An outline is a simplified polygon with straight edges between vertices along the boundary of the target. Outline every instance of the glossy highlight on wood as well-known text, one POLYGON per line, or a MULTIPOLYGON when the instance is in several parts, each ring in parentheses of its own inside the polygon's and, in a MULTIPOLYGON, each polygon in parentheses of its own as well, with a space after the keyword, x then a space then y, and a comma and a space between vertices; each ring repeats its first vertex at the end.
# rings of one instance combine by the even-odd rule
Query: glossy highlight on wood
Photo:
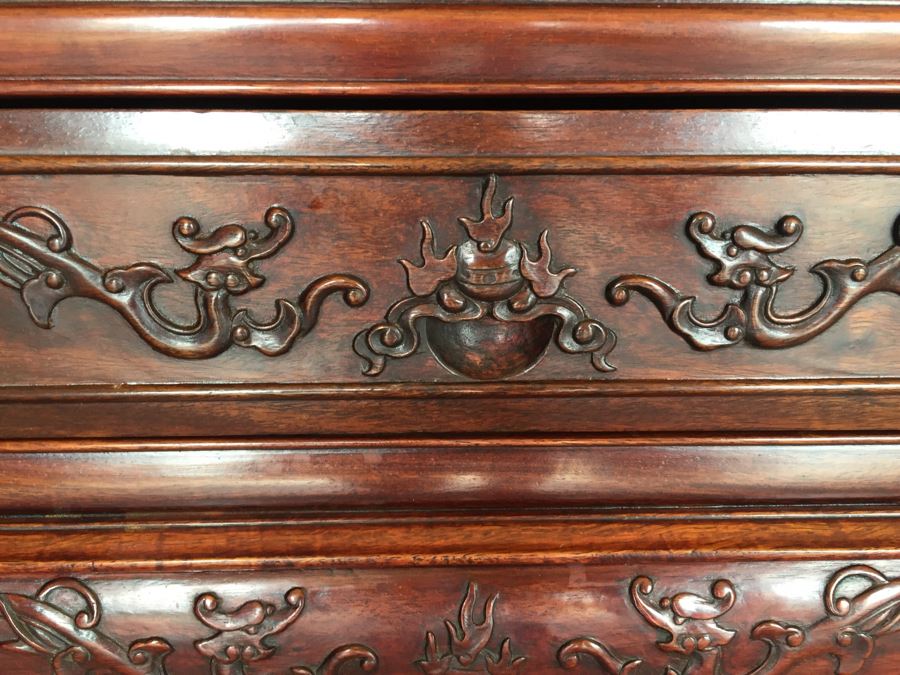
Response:
POLYGON ((0 609, 6 622, 16 635, 16 639, 0 643, 0 648, 14 652, 45 655, 49 660, 48 671, 56 675, 70 675, 83 673, 112 672, 124 675, 166 675, 165 659, 173 650, 171 644, 162 638, 154 637, 134 641, 127 648, 102 632, 99 627, 102 616, 101 602, 94 591, 79 580, 72 578, 58 578, 44 584, 33 597, 11 593, 0 593, 0 609), (62 593, 74 594, 85 607, 73 615, 62 606, 53 602, 53 597, 62 593))
POLYGON ((893 675, 900 672, 900 369, 894 269, 900 169, 900 70, 900 6, 876 0, 438 1, 201 0, 7 0, 0 8, 0 193, 14 211, 0 226, 0 269, 14 289, 0 293, 0 415, 0 675, 354 675, 361 672, 491 675, 622 672, 632 675, 893 675), (432 306, 562 304, 585 320, 602 319, 607 340, 595 352, 619 369, 598 371, 554 341, 572 335, 557 312, 517 322, 489 314, 475 320, 410 319, 420 349, 367 378, 353 347, 399 298, 432 306), (694 289, 692 335, 721 338, 734 325, 708 326, 723 303, 738 307, 746 334, 754 311, 740 297, 755 285, 771 293, 766 322, 795 321, 758 334, 790 349, 691 350, 640 302, 611 310, 603 291, 619 273, 650 273, 671 289, 694 289), (326 299, 317 323, 297 287, 331 277, 355 311, 326 299), (37 331, 32 314, 82 277, 85 291, 51 310, 58 328, 37 331), (211 342, 190 343, 205 300, 225 293, 211 342), (152 323, 134 326, 114 315, 114 299, 144 307, 152 323), (121 274, 141 265, 162 276, 153 286, 128 288, 121 274), (799 260, 820 261, 837 276, 788 273, 799 260), (272 204, 260 227, 243 224, 272 204), (694 215, 696 240, 681 226, 694 215))
POLYGON ((897 70, 900 11, 891 3, 810 5, 743 3, 739 6, 663 2, 640 6, 618 3, 529 4, 449 3, 293 3, 237 2, 217 3, 93 2, 50 5, 36 15, 18 2, 0 7, 0 92, 7 96, 249 96, 343 95, 422 96, 621 94, 771 92, 899 92, 897 70))
POLYGON ((419 349, 422 331, 427 337, 427 346, 446 369, 473 379, 501 379, 527 371, 539 362, 554 336, 559 349, 570 354, 589 353, 593 367, 604 373, 615 369, 606 359, 616 343, 615 333, 588 315, 586 309, 562 289, 564 280, 577 272, 573 267, 552 271, 547 229, 540 234, 538 258, 532 259, 525 244, 505 238, 512 223, 514 198, 508 197, 499 216, 492 210, 498 178, 491 174, 483 191, 480 220, 459 217, 469 239, 439 255, 436 251, 432 224, 422 220, 421 265, 402 259, 412 296, 398 301, 389 308, 385 320, 356 335, 354 350, 366 360, 365 375, 375 376, 382 372, 387 358, 407 358, 419 349))
POLYGON ((142 262, 119 268, 103 270, 74 252, 72 234, 63 220, 53 212, 39 207, 21 207, 0 218, 0 283, 19 291, 35 324, 50 329, 54 307, 68 297, 86 297, 110 306, 123 316, 142 339, 160 353, 179 358, 202 359, 217 356, 234 344, 255 349, 271 357, 282 354, 315 326, 322 301, 330 294, 340 292, 349 307, 364 305, 370 291, 363 281, 350 275, 329 274, 314 281, 302 291, 297 301, 278 299, 275 319, 260 323, 249 310, 232 308, 232 299, 261 286, 266 279, 256 270, 255 261, 273 256, 293 236, 294 222, 288 210, 272 206, 265 214, 266 235, 237 224, 226 225, 203 235, 200 225, 194 218, 181 217, 173 225, 173 236, 181 248, 197 257, 190 266, 177 270, 177 276, 194 286, 196 318, 185 325, 169 318, 153 304, 153 290, 159 285, 173 282, 172 274, 156 265, 142 262), (51 227, 53 234, 46 240, 21 222, 38 220, 51 227))

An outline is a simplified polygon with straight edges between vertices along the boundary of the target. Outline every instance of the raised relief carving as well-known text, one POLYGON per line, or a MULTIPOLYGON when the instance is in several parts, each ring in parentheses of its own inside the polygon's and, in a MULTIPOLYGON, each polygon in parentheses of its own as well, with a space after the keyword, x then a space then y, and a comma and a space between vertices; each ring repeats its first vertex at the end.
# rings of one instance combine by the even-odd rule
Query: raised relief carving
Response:
MULTIPOLYGON (((216 675, 247 675, 249 664, 270 658, 276 653, 276 647, 269 642, 270 637, 283 631, 299 618, 304 609, 306 593, 303 588, 292 588, 284 595, 285 605, 279 608, 272 604, 257 600, 248 601, 231 612, 220 610, 221 599, 215 593, 205 593, 196 598, 194 609, 195 616, 204 624, 218 632, 214 635, 196 642, 195 647, 203 655, 209 657, 212 671, 216 675)), ((337 648, 328 655, 320 666, 314 669, 301 666, 292 668, 290 672, 296 675, 337 675, 345 664, 354 662, 365 672, 376 672, 378 668, 378 657, 370 648, 356 644, 349 644, 337 648)))
POLYGON ((605 359, 615 345, 615 334, 601 323, 589 317, 584 307, 563 290, 564 280, 577 272, 573 267, 552 271, 548 230, 540 234, 536 258, 522 242, 506 238, 513 218, 513 196, 506 199, 498 216, 493 207, 498 177, 491 175, 483 192, 481 219, 459 218, 469 238, 439 254, 436 249, 433 228, 427 220, 422 220, 421 264, 401 259, 412 295, 389 307, 385 320, 356 335, 354 350, 366 360, 365 375, 380 375, 387 357, 404 358, 416 353, 424 336, 433 355, 448 370, 475 379, 498 379, 522 373, 538 363, 554 338, 559 348, 566 353, 590 353, 593 366, 600 371, 615 370, 605 359))
POLYGON ((184 324, 168 318, 152 301, 155 286, 174 281, 173 274, 152 263, 142 262, 119 268, 101 269, 75 252, 70 229, 57 214, 39 207, 23 207, 6 214, 0 221, 0 282, 19 291, 36 325, 50 329, 53 310, 58 303, 69 297, 86 297, 103 303, 118 311, 151 347, 171 357, 200 359, 214 357, 234 345, 253 348, 271 357, 283 353, 315 326, 322 301, 332 293, 341 292, 346 303, 355 308, 367 301, 369 290, 363 281, 351 275, 331 274, 316 279, 294 300, 278 299, 273 319, 260 322, 248 309, 233 309, 231 299, 261 286, 265 280, 257 268, 258 261, 272 256, 292 238, 294 222, 288 210, 274 206, 265 213, 266 233, 231 223, 204 235, 197 220, 183 216, 174 223, 173 236, 180 247, 196 256, 194 263, 174 273, 193 286, 196 317, 184 324), (52 233, 47 239, 27 226, 24 222, 48 224, 52 233))
POLYGON ((810 271, 819 277, 823 285, 821 296, 808 307, 784 314, 775 307, 778 287, 793 275, 795 269, 772 260, 771 255, 783 252, 798 242, 803 230, 802 222, 794 216, 783 216, 772 233, 750 225, 743 225, 718 233, 716 219, 711 213, 701 212, 692 216, 687 223, 687 235, 695 242, 701 255, 717 263, 717 269, 707 277, 711 284, 743 292, 740 300, 728 304, 718 317, 710 320, 699 318, 694 312, 695 297, 686 295, 658 278, 637 274, 623 275, 612 281, 607 288, 608 300, 615 305, 626 304, 632 291, 639 293, 653 302, 671 329, 697 350, 711 350, 745 341, 757 347, 772 349, 790 347, 808 341, 834 324, 861 298, 876 292, 900 293, 900 223, 895 224, 895 245, 869 262, 856 258, 843 260, 829 259, 815 264, 810 271))
POLYGON ((95 593, 80 581, 70 578, 60 578, 48 582, 32 597, 11 593, 0 593, 0 608, 6 621, 17 637, 12 640, 0 643, 1 648, 15 652, 46 655, 49 660, 50 671, 56 675, 115 673, 122 675, 165 675, 164 659, 174 648, 162 638, 154 637, 134 641, 127 648, 98 629, 101 619, 101 604, 95 593), (84 605, 83 610, 73 609, 65 596, 84 605))
POLYGON ((457 675, 469 673, 486 673, 490 675, 514 675, 520 673, 527 658, 513 656, 510 639, 506 638, 501 641, 499 652, 495 653, 487 649, 493 636, 494 624, 493 613, 499 594, 492 594, 484 604, 483 619, 479 622, 475 616, 478 591, 477 584, 469 583, 459 611, 458 624, 445 620, 448 636, 447 650, 439 650, 435 634, 429 631, 426 635, 425 658, 417 662, 419 669, 427 675, 457 675))
MULTIPOLYGON (((802 672, 798 667, 831 658, 835 675, 849 675, 859 672, 873 652, 876 639, 897 629, 900 619, 900 579, 890 580, 874 568, 863 565, 854 565, 838 571, 826 584, 824 595, 825 617, 806 627, 770 620, 756 624, 750 633, 751 638, 765 642, 768 648, 765 658, 743 675, 779 675, 802 672), (850 580, 869 584, 850 598, 841 595, 840 587, 850 580)), ((725 675, 730 672, 725 666, 722 655, 737 631, 721 625, 717 621, 735 604, 736 592, 730 581, 720 580, 712 585, 710 598, 684 592, 652 602, 653 583, 648 577, 638 577, 631 583, 630 594, 632 604, 648 623, 668 633, 668 638, 657 643, 659 649, 671 655, 662 675, 725 675)), ((626 675, 655 672, 640 658, 621 658, 595 638, 583 637, 568 641, 558 652, 558 660, 564 669, 575 669, 580 665, 582 657, 590 657, 607 672, 626 675)))

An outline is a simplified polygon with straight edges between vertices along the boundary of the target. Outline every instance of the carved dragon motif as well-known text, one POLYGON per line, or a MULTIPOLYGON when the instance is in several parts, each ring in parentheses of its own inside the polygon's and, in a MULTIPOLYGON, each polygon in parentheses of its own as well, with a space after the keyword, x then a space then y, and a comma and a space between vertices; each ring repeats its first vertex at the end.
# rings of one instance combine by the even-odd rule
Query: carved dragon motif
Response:
POLYGON ((313 281, 295 300, 279 299, 273 320, 260 322, 247 309, 233 310, 232 298, 256 289, 265 282, 256 267, 258 261, 273 256, 291 237, 295 226, 288 210, 274 206, 265 213, 266 234, 237 224, 225 225, 205 235, 194 218, 182 217, 174 222, 173 235, 180 247, 197 257, 193 263, 175 273, 194 288, 195 319, 185 324, 169 319, 153 302, 153 292, 157 285, 173 282, 173 275, 155 264, 140 262, 126 267, 101 269, 74 251, 72 233, 60 217, 46 208, 22 207, 0 218, 0 283, 18 290, 35 324, 50 329, 53 310, 60 301, 74 296, 93 299, 114 308, 153 349, 170 356, 189 359, 213 358, 233 345, 252 348, 272 357, 283 353, 315 326, 321 304, 328 295, 340 291, 346 303, 355 308, 365 303, 370 292, 362 279, 346 274, 329 274, 313 281), (53 231, 48 239, 26 226, 25 222, 42 222, 53 231))
MULTIPOLYGON (((297 587, 289 590, 284 596, 285 604, 279 608, 260 600, 249 601, 230 612, 219 609, 222 600, 214 593, 206 593, 195 598, 194 615, 205 625, 217 631, 215 635, 195 642, 195 647, 200 653, 209 657, 213 675, 247 675, 249 664, 270 658, 276 653, 276 647, 270 643, 269 638, 285 630, 299 618, 304 609, 306 594, 304 589, 297 587)), ((338 647, 327 656, 321 665, 314 669, 302 666, 291 668, 293 675, 339 675, 343 666, 354 662, 365 672, 376 672, 379 664, 377 655, 370 648, 357 644, 349 644, 338 647)))
POLYGON ((632 292, 637 292, 653 302, 671 329, 697 350, 710 350, 737 344, 743 340, 757 347, 771 349, 791 347, 807 341, 826 330, 836 322, 858 301, 869 294, 880 292, 900 293, 900 220, 895 224, 894 245, 871 261, 856 258, 843 260, 827 259, 813 266, 810 271, 819 277, 823 285, 821 296, 808 307, 786 314, 775 307, 778 287, 793 275, 794 268, 782 265, 772 259, 771 255, 784 252, 798 242, 803 230, 802 222, 794 216, 783 216, 772 233, 750 225, 742 225, 718 234, 715 216, 703 211, 692 216, 687 223, 687 233, 703 256, 717 263, 717 268, 707 279, 714 285, 733 289, 743 293, 738 301, 729 303, 717 318, 708 320, 697 317, 694 311, 695 297, 686 295, 655 277, 638 274, 627 274, 614 279, 607 288, 608 300, 615 305, 624 305, 632 292))
MULTIPOLYGON (((900 623, 900 580, 891 580, 869 566, 855 565, 840 570, 827 582, 824 593, 825 617, 807 627, 771 620, 760 622, 750 631, 750 637, 765 642, 768 648, 765 658, 743 675, 782 675, 804 672, 800 667, 831 656, 835 675, 851 675, 860 671, 873 652, 877 638, 897 630, 900 623), (870 586, 850 598, 840 595, 840 587, 850 579, 865 580, 870 586)), ((659 649, 672 656, 661 675, 724 675, 731 672, 724 665, 724 651, 738 631, 721 626, 717 621, 735 604, 736 592, 730 581, 720 580, 711 585, 711 600, 688 592, 662 598, 654 604, 648 599, 653 590, 653 583, 648 577, 637 577, 631 584, 630 598, 634 607, 649 624, 668 633, 669 639, 656 643, 659 649)), ((622 659, 595 638, 582 637, 568 641, 558 652, 558 661, 564 669, 576 669, 581 663, 582 657, 590 657, 607 672, 619 675, 648 675, 659 672, 651 668, 640 658, 622 659)))

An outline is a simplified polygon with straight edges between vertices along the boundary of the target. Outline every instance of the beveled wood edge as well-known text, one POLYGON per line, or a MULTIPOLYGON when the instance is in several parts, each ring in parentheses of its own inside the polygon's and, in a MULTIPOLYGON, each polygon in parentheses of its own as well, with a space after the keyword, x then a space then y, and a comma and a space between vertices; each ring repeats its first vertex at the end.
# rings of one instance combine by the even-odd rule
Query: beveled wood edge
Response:
POLYGON ((104 514, 162 511, 180 520, 200 510, 237 514, 315 509, 321 515, 359 509, 371 515, 413 510, 420 514, 491 509, 507 510, 684 507, 825 504, 888 504, 897 502, 900 440, 896 435, 833 435, 829 438, 785 434, 767 439, 722 436, 493 438, 363 438, 149 439, 0 441, 0 514, 104 514))
POLYGON ((714 434, 683 433, 661 434, 562 435, 544 436, 536 435, 446 436, 400 436, 394 437, 357 435, 345 437, 306 436, 175 438, 56 438, 0 439, 0 457, 4 454, 169 452, 214 451, 226 452, 233 451, 244 452, 257 450, 306 451, 356 449, 375 450, 408 450, 442 448, 462 449, 489 446, 493 448, 572 448, 698 446, 714 446, 721 447, 774 445, 803 447, 827 445, 855 446, 860 445, 900 446, 900 435, 893 433, 807 433, 755 434, 749 431, 744 433, 714 434))
POLYGON ((518 398, 563 398, 597 397, 620 398, 628 397, 797 395, 802 396, 838 396, 848 394, 900 394, 900 378, 874 377, 837 379, 745 379, 693 380, 582 380, 497 382, 429 382, 362 383, 232 384, 225 383, 189 384, 0 386, 0 405, 14 403, 40 403, 132 401, 207 400, 210 396, 220 400, 248 400, 299 399, 328 400, 483 398, 495 397, 518 398))
POLYGON ((471 175, 492 172, 510 175, 597 174, 657 175, 665 174, 737 175, 853 174, 866 175, 900 175, 900 157, 885 155, 795 155, 672 155, 652 156, 465 156, 396 157, 374 156, 214 156, 4 155, 0 156, 0 175, 31 174, 130 174, 153 175, 427 175, 471 175))
POLYGON ((126 523, 112 521, 61 525, 43 518, 40 522, 0 525, 0 574, 57 570, 108 572, 207 570, 244 568, 265 569, 313 568, 432 567, 475 565, 530 565, 601 564, 643 560, 688 561, 723 561, 847 559, 900 559, 900 550, 893 544, 900 533, 900 518, 892 511, 766 514, 761 512, 718 512, 711 517, 695 514, 601 516, 579 515, 504 518, 495 516, 373 519, 369 518, 202 522, 146 521, 131 516, 126 523))
POLYGON ((625 4, 502 5, 353 5, 265 3, 194 4, 189 6, 115 2, 43 5, 40 20, 24 15, 21 4, 0 4, 8 28, 2 53, 28 55, 27 68, 9 58, 0 59, 0 94, 7 96, 278 95, 471 95, 774 92, 899 92, 900 82, 893 67, 897 40, 892 25, 899 13, 895 5, 814 5, 766 4, 742 5, 737 11, 726 5, 682 4, 657 7, 625 4), (451 44, 461 58, 449 59, 439 43, 421 51, 441 26, 453 26, 451 44), (466 66, 472 58, 507 47, 522 58, 478 60, 479 67, 466 66), (190 18, 199 29, 187 40, 179 22, 153 20, 161 17, 190 18), (237 70, 225 55, 246 50, 250 55, 237 70), (635 41, 634 26, 666 27, 646 30, 635 41), (708 49, 684 50, 688 42, 708 49), (92 58, 97 49, 104 50, 104 60, 92 58), (753 53, 752 61, 737 55, 753 53), (351 40, 362 33, 366 40, 351 40))
POLYGON ((451 82, 356 81, 284 80, 184 80, 108 78, 83 79, 42 77, 37 79, 0 78, 0 97, 159 97, 236 96, 361 97, 410 96, 433 97, 448 96, 471 97, 488 95, 517 97, 526 96, 607 95, 618 96, 648 94, 696 95, 741 94, 900 94, 900 80, 883 78, 787 78, 781 79, 759 78, 610 80, 543 82, 487 81, 451 82))

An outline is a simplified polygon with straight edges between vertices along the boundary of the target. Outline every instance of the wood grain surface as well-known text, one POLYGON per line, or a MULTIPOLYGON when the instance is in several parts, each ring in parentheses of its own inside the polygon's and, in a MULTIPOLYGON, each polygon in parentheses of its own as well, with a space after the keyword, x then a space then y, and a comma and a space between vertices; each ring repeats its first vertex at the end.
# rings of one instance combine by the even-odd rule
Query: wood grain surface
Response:
POLYGON ((705 5, 630 6, 623 4, 532 6, 449 5, 391 6, 295 4, 119 3, 67 3, 43 7, 39 13, 15 2, 0 7, 0 91, 6 95, 345 95, 486 95, 690 92, 896 92, 900 86, 896 70, 899 11, 895 6, 743 4, 737 12, 727 6, 705 5))
POLYGON ((886 3, 606 3, 420 4, 9 2, 0 13, 0 233, 0 673, 114 672, 145 675, 370 672, 517 675, 568 671, 695 675, 891 673, 900 668, 897 480, 900 419, 899 313, 900 117, 891 100, 836 95, 900 93, 900 8, 886 3), (695 337, 674 312, 692 301, 695 337), (722 97, 742 93, 799 95, 789 99, 722 97), (356 290, 322 302, 325 290, 356 290), (495 110, 465 109, 472 99, 495 110))

